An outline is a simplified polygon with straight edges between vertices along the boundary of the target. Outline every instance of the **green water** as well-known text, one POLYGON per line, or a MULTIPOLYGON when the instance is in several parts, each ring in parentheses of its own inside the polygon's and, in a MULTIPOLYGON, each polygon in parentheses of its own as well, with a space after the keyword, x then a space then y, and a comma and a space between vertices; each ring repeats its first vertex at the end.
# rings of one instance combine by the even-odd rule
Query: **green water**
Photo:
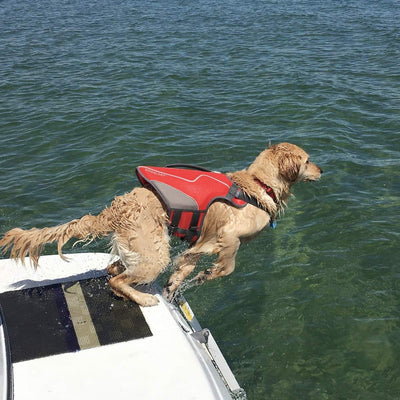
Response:
MULTIPOLYGON (((293 198, 275 230, 267 228, 257 239, 240 249, 235 272, 230 276, 184 292, 202 325, 211 329, 241 385, 246 389, 249 400, 282 399, 400 399, 400 253, 399 249, 400 173, 400 2, 357 0, 345 1, 175 1, 46 1, 36 2, 3 0, 0 6, 0 233, 18 225, 23 228, 50 226, 90 213, 95 213, 137 184, 133 169, 140 164, 192 163, 224 172, 246 167, 269 142, 291 141, 303 147, 324 171, 321 182, 295 186, 293 198)), ((83 251, 107 251, 107 241, 100 239, 83 251)), ((180 244, 172 251, 176 255, 184 248, 180 244)), ((56 248, 49 246, 45 253, 54 253, 56 248)), ((66 253, 83 250, 67 247, 66 253)), ((166 280, 170 270, 159 281, 166 280)))

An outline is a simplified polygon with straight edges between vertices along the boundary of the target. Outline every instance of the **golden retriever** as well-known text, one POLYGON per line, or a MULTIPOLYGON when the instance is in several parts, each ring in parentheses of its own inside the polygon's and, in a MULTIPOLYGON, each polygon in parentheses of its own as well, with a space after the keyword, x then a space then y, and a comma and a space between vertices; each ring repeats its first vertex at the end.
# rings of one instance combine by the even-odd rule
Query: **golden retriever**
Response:
MULTIPOLYGON (((41 251, 46 243, 58 241, 58 253, 62 257, 62 247, 69 239, 74 238, 84 241, 111 234, 112 254, 119 256, 119 260, 108 266, 107 271, 111 276, 110 285, 116 295, 135 302, 142 306, 151 306, 157 304, 158 300, 154 295, 134 289, 130 284, 140 284, 153 282, 170 262, 170 246, 167 226, 168 220, 167 210, 157 194, 148 188, 139 187, 124 195, 116 197, 109 207, 96 216, 89 214, 59 226, 25 230, 18 228, 8 231, 0 241, 0 246, 5 254, 9 249, 11 258, 23 260, 28 254, 33 264, 37 267, 41 251)), ((298 146, 288 143, 281 143, 270 147, 263 151, 247 169, 227 174, 245 193, 255 198, 264 209, 251 205, 239 209, 225 202, 217 201, 213 202, 205 216, 200 237, 176 261, 175 270, 164 289, 164 293, 171 298, 187 276, 192 272, 201 256, 205 254, 217 254, 217 259, 214 265, 196 276, 198 283, 224 276, 229 274, 235 269, 235 257, 241 243, 256 237, 284 206, 289 197, 292 185, 300 181, 314 181, 320 178, 322 171, 318 166, 310 162, 308 154, 298 146), (265 187, 272 187, 273 197, 265 191, 265 187)))

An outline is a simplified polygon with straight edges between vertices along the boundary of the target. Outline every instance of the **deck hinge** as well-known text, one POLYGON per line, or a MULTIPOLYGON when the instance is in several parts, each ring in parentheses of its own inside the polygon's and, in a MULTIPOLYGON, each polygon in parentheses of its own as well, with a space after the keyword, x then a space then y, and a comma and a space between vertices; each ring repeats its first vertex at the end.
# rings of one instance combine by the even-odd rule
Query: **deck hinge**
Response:
POLYGON ((194 332, 191 334, 196 340, 202 344, 207 344, 210 333, 210 331, 206 328, 199 331, 194 332))

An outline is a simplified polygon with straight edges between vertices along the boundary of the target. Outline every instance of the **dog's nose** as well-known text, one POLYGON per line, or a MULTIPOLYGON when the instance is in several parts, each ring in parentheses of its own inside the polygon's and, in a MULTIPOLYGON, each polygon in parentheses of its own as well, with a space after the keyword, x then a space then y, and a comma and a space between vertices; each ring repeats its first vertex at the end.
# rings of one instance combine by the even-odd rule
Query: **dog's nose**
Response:
POLYGON ((323 171, 320 167, 319 169, 321 174, 323 173, 323 171))

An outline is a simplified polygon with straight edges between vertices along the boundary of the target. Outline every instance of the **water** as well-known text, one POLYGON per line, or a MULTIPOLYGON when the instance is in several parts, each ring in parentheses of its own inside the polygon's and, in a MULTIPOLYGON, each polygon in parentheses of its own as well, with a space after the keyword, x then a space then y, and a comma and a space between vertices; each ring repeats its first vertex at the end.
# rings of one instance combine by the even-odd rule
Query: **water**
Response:
MULTIPOLYGON (((399 249, 400 163, 400 3, 396 0, 304 1, 189 1, 46 1, 36 2, 3 0, 0 4, 0 232, 19 227, 55 225, 88 213, 98 213, 113 197, 130 190, 137 182, 133 169, 140 164, 192 163, 223 171, 245 168, 269 142, 291 141, 306 149, 325 172, 320 183, 298 185, 293 191, 295 195, 275 230, 268 229, 238 252, 236 271, 229 277, 185 290, 185 294, 202 325, 211 329, 249 399, 400 399, 400 253, 399 249)), ((92 242, 85 251, 107 251, 107 241, 92 242)), ((55 246, 48 246, 46 252, 55 253, 55 246)))

